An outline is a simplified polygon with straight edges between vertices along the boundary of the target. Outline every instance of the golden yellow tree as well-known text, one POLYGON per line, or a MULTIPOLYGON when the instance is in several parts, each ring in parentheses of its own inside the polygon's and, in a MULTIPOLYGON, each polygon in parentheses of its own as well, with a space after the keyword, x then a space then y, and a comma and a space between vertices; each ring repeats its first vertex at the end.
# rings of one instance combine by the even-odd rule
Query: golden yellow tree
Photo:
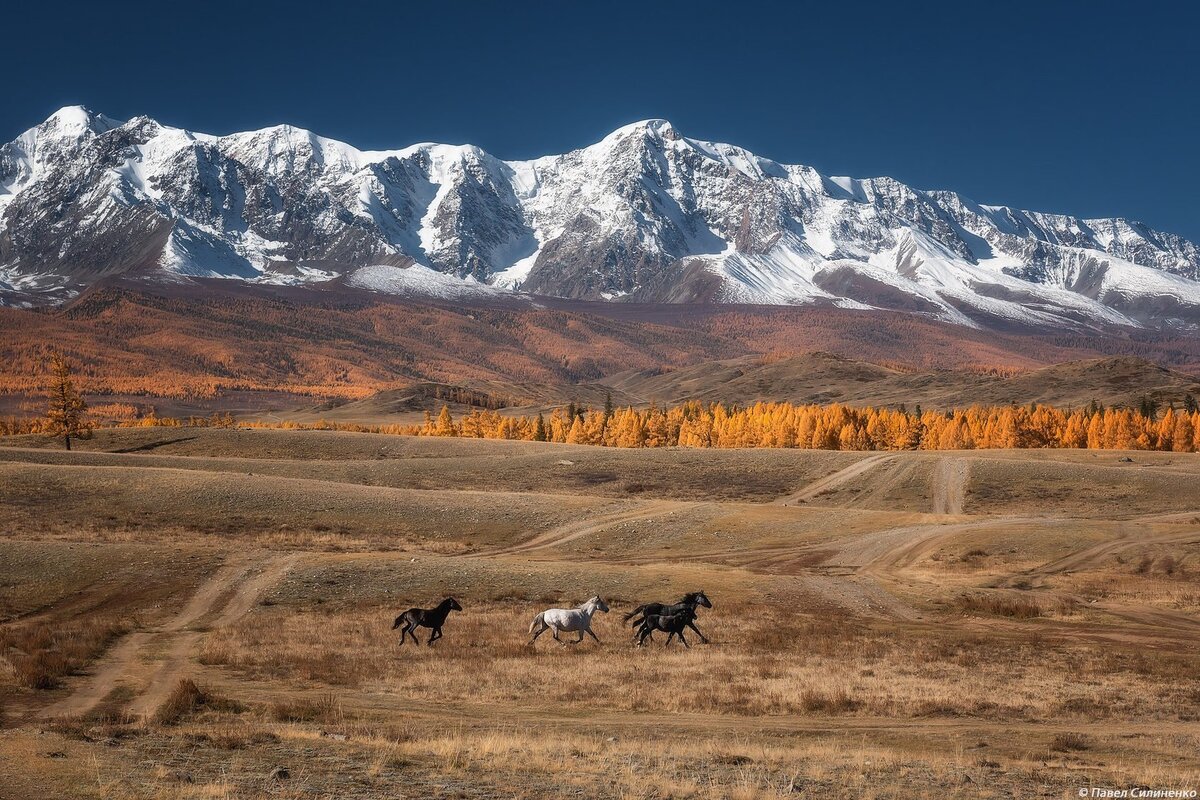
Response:
POLYGON ((50 397, 46 420, 46 431, 55 436, 62 436, 67 450, 71 450, 71 437, 85 439, 91 436, 92 424, 87 417, 87 405, 76 389, 71 378, 70 365, 61 352, 53 351, 50 357, 50 379, 49 393, 50 397))
POLYGON ((443 405, 440 412, 435 425, 434 432, 435 436, 448 437, 452 437, 456 435, 456 431, 451 413, 447 405, 443 405))
POLYGON ((576 416, 566 437, 566 442, 570 444, 588 444, 588 438, 583 419, 581 416, 576 416))
POLYGON ((1195 450, 1195 431, 1191 416, 1185 412, 1177 415, 1171 436, 1170 449, 1176 452, 1191 452, 1195 450))

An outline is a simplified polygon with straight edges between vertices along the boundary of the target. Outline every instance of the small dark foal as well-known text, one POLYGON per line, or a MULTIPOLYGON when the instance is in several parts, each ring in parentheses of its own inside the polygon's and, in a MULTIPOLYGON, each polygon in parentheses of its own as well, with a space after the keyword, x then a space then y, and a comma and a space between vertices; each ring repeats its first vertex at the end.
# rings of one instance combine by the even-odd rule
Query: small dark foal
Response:
POLYGON ((684 636, 684 630, 689 627, 693 627, 696 614, 695 607, 689 607, 685 609, 670 615, 660 614, 651 614, 645 615, 638 633, 638 647, 642 646, 647 638, 656 630, 661 630, 670 634, 664 646, 669 645, 677 635, 686 648, 690 648, 684 636))

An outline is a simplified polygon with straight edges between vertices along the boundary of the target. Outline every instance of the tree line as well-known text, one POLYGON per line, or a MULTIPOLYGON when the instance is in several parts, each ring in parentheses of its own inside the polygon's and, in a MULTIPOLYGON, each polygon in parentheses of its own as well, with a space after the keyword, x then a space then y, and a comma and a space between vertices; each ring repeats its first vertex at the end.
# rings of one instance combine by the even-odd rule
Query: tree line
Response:
MULTIPOLYGON (((339 430, 407 435, 553 442, 611 447, 782 448, 837 450, 930 450, 1056 448, 1118 449, 1193 452, 1200 450, 1200 407, 1189 393, 1181 408, 1160 409, 1155 400, 1144 396, 1134 408, 1106 408, 1094 401, 1086 408, 1066 409, 1040 404, 972 407, 948 411, 850 406, 759 402, 746 406, 691 401, 667 408, 614 408, 610 394, 601 409, 570 404, 546 414, 511 416, 490 408, 476 408, 456 420, 445 404, 436 418, 427 410, 422 425, 370 425, 321 422, 238 422, 227 412, 183 420, 151 415, 119 424, 125 426, 248 427, 339 430)), ((72 381, 69 362, 57 351, 50 358, 49 404, 44 418, 7 423, 0 419, 0 433, 46 433, 62 438, 68 450, 73 438, 88 438, 96 422, 72 381)))
POLYGON ((1190 453, 1200 449, 1200 411, 1191 397, 1181 409, 1106 408, 1095 403, 1083 408, 1067 409, 1044 405, 975 406, 946 412, 833 405, 802 405, 783 402, 760 402, 745 407, 689 402, 668 408, 579 409, 570 407, 534 416, 507 416, 485 410, 474 410, 456 420, 445 405, 436 417, 427 412, 423 425, 393 427, 393 432, 413 435, 557 442, 614 447, 785 448, 837 450, 931 450, 1021 448, 1069 448, 1159 450, 1190 453))

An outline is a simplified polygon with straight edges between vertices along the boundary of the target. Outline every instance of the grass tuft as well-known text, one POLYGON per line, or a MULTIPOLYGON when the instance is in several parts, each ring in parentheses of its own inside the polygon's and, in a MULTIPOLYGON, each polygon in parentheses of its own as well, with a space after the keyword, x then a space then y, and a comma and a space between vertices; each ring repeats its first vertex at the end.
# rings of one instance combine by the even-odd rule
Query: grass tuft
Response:
POLYGON ((1052 611, 1059 613, 1069 613, 1075 610, 1077 603, 1068 599, 1052 599, 1046 600, 1036 597, 994 593, 982 594, 967 594, 958 595, 955 601, 956 606, 967 613, 994 615, 1017 619, 1030 619, 1043 616, 1052 611))
POLYGON ((11 626, 0 630, 0 653, 5 654, 12 667, 17 684, 37 691, 58 688, 63 677, 74 674, 101 655, 113 641, 128 632, 131 626, 127 621, 98 618, 51 625, 43 623, 11 626))
POLYGON ((1051 743, 1050 749, 1053 751, 1062 752, 1085 751, 1091 748, 1091 741, 1086 735, 1075 733, 1062 733, 1055 736, 1051 743))
POLYGON ((339 700, 332 694, 326 694, 316 699, 302 698, 274 703, 271 708, 271 714, 274 719, 281 722, 320 722, 328 724, 343 723, 346 717, 339 700))

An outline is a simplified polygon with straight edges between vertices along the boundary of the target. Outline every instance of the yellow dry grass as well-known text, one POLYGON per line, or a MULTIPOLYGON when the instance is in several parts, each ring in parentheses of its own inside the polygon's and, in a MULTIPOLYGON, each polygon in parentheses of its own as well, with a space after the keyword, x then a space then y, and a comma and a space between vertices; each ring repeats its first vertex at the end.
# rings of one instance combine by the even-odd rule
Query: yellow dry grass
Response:
POLYGON ((423 705, 468 703, 528 707, 567 703, 573 708, 661 714, 733 715, 739 717, 837 715, 897 718, 947 717, 1013 721, 1103 719, 1188 721, 1194 719, 1200 667, 1194 660, 1158 650, 1115 652, 1103 647, 1068 646, 1036 631, 978 632, 877 629, 786 611, 763 611, 743 604, 725 605, 699 622, 715 644, 686 649, 677 644, 634 647, 616 612, 595 621, 603 642, 561 646, 545 635, 529 646, 530 604, 476 603, 467 614, 448 620, 445 637, 433 647, 397 646, 387 609, 334 613, 265 610, 208 637, 200 654, 201 663, 230 668, 248 678, 291 685, 361 690, 403 706, 402 697, 423 705))
POLYGON ((213 430, 178 442, 105 432, 88 453, 0 452, 0 611, 0 796, 69 798, 550 797, 654 798, 1073 796, 1080 786, 1200 788, 1200 521, 1180 483, 1200 478, 1200 459, 1173 457, 1129 466, 1114 454, 1002 453, 969 456, 966 481, 949 488, 937 463, 916 452, 860 466, 843 454, 713 453, 708 464, 686 453, 594 453, 585 448, 406 440, 400 437, 213 430), (672 598, 699 587, 716 603, 698 621, 712 645, 635 647, 619 616, 638 601, 672 598), (539 610, 580 601, 603 592, 614 610, 595 619, 602 644, 556 645, 547 634, 529 647, 528 623, 539 610), (451 593, 463 603, 435 647, 398 646, 390 621, 407 606, 430 606, 451 593), (67 655, 75 654, 57 689, 21 685, 17 668, 35 653, 67 655), (41 718, 56 701, 88 694, 100 699, 72 719, 41 718), (145 719, 129 716, 153 684, 167 688, 145 719), (807 498, 796 507, 773 503, 780 497, 807 498))

